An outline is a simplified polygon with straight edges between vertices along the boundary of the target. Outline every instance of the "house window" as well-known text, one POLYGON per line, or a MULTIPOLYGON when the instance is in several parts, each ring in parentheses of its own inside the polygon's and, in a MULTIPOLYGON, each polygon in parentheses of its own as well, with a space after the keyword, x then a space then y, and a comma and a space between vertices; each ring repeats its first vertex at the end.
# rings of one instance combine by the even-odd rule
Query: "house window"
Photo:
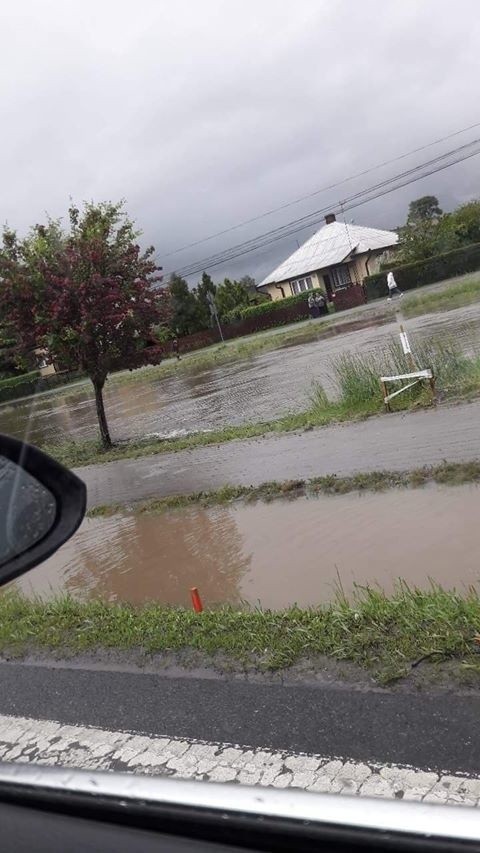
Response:
POLYGON ((290 283, 290 287, 292 295, 297 295, 308 290, 313 290, 313 284, 312 279, 309 275, 307 277, 294 280, 290 283))
POLYGON ((344 264, 339 266, 331 268, 329 272, 330 279, 333 285, 334 290, 344 289, 351 284, 350 268, 344 264))

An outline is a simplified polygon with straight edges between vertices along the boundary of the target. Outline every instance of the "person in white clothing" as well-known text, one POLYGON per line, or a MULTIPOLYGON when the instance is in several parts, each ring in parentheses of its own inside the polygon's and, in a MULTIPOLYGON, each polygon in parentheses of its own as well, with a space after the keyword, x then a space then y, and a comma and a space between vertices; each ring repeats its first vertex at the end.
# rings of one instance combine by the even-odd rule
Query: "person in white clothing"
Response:
POLYGON ((387 296, 388 301, 391 301, 393 295, 397 295, 401 297, 404 295, 397 285, 393 273, 390 271, 387 276, 388 298, 387 296))

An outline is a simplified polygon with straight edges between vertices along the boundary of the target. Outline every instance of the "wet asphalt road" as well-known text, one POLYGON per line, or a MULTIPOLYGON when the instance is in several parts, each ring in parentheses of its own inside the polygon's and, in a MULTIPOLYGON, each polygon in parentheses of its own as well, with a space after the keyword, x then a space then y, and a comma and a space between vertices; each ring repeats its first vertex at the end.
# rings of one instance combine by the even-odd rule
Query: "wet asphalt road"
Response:
POLYGON ((225 485, 256 485, 273 480, 306 479, 316 476, 335 474, 345 476, 359 471, 386 470, 404 470, 441 463, 467 461, 480 457, 480 401, 470 403, 444 406, 412 413, 395 413, 356 423, 334 425, 306 432, 267 436, 259 439, 238 441, 177 452, 80 468, 76 472, 87 484, 89 506, 217 489, 225 485))
POLYGON ((240 680, 170 677, 147 673, 60 668, 44 666, 1 663, 0 668, 0 713, 53 720, 68 724, 91 725, 109 729, 240 744, 245 746, 311 753, 368 762, 408 764, 418 768, 478 774, 480 761, 478 746, 478 721, 480 717, 480 696, 390 692, 385 690, 359 690, 335 687, 250 683, 240 680))

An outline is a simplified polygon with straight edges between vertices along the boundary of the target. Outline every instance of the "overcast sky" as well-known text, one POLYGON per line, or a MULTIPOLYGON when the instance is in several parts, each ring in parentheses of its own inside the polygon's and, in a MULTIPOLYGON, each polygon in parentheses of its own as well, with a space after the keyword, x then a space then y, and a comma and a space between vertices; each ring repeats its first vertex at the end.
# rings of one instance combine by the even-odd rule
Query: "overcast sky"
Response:
MULTIPOLYGON (((22 231, 46 215, 65 216, 70 195, 76 201, 126 198, 128 209, 144 233, 144 243, 153 243, 166 271, 197 260, 331 203, 480 134, 479 129, 279 213, 179 254, 167 256, 174 250, 375 164, 480 120, 477 93, 480 76, 480 21, 478 0, 209 0, 18 0, 0 5, 1 219, 22 231)), ((409 200, 432 191, 446 210, 480 194, 480 156, 352 211, 347 218, 361 224, 390 228, 404 221, 409 200)), ((258 253, 211 271, 214 276, 250 273, 260 278, 316 230, 312 228, 258 253)))

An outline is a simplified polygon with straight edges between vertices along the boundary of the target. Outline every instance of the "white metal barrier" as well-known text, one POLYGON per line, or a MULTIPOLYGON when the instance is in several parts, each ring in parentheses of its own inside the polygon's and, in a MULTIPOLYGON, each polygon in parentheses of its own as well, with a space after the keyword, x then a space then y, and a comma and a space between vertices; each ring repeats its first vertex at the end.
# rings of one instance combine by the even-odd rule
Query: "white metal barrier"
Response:
POLYGON ((380 382, 382 390, 384 403, 388 412, 391 410, 390 401, 399 395, 423 381, 428 381, 432 394, 432 402, 435 398, 435 379, 433 371, 431 368, 421 370, 417 369, 407 334, 404 329, 403 325, 400 325, 400 341, 403 352, 410 365, 411 369, 409 373, 380 377, 380 382), (388 388, 389 383, 399 382, 408 381, 407 384, 396 390, 389 393, 388 388))
POLYGON ((432 392, 432 400, 435 395, 435 378, 432 369, 426 369, 392 376, 386 376, 380 377, 380 381, 382 389, 384 401, 387 411, 390 411, 390 401, 402 393, 424 380, 427 380, 432 392), (388 383, 397 382, 411 380, 407 384, 392 392, 388 393, 388 383))

